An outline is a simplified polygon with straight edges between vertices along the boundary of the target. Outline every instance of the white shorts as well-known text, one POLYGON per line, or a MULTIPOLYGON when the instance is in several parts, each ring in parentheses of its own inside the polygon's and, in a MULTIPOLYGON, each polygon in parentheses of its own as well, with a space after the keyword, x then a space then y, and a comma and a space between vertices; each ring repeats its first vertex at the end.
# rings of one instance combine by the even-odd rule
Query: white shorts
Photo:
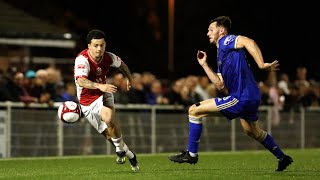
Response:
POLYGON ((101 96, 93 102, 88 106, 80 105, 83 113, 92 126, 100 133, 101 133, 108 127, 106 123, 102 120, 101 115, 101 111, 103 107, 103 106, 110 107, 114 108, 114 99, 113 94, 107 93, 105 93, 105 94, 101 96))

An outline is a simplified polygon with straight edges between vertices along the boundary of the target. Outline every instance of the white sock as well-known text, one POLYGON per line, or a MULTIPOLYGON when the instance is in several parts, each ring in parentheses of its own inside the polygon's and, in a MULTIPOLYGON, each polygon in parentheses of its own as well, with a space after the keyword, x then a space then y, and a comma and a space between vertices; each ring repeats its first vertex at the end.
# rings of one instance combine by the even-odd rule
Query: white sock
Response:
POLYGON ((111 139, 114 144, 116 148, 116 152, 124 151, 124 143, 121 135, 119 138, 111 138, 111 139))
POLYGON ((123 148, 126 153, 126 156, 130 159, 132 159, 134 156, 133 152, 131 150, 130 151, 128 147, 124 142, 124 144, 123 148))
POLYGON ((192 157, 196 157, 198 155, 195 153, 189 152, 189 155, 192 157))

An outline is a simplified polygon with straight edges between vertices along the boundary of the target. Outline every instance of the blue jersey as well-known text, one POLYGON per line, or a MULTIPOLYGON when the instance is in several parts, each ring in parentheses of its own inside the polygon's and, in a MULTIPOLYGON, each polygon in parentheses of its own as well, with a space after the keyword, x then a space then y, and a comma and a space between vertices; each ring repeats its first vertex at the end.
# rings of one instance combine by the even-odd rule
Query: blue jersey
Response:
POLYGON ((217 72, 222 74, 224 81, 225 86, 227 89, 230 95, 236 98, 241 101, 242 100, 260 100, 261 96, 260 91, 249 64, 246 58, 245 51, 244 49, 236 49, 236 41, 238 36, 230 34, 223 37, 218 41, 219 46, 217 53, 218 57, 217 58, 218 68, 217 72))

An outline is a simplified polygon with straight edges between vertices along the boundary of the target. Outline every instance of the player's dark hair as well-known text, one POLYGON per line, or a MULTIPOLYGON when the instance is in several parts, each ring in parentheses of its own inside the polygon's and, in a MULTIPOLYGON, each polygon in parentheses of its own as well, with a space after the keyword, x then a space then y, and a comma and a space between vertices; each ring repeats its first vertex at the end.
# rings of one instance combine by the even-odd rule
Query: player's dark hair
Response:
POLYGON ((227 16, 220 16, 218 17, 217 17, 209 22, 211 23, 209 24, 216 22, 217 26, 221 26, 225 28, 228 33, 231 28, 231 19, 227 16))
POLYGON ((91 30, 88 34, 86 38, 87 44, 90 44, 92 39, 105 39, 105 35, 103 31, 96 29, 92 29, 94 30, 91 30))

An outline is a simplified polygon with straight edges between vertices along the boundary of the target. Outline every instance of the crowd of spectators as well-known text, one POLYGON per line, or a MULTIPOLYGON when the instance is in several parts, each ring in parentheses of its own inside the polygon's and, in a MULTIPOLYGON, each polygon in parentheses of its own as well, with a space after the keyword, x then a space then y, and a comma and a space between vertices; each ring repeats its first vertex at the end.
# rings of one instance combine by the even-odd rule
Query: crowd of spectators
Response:
MULTIPOLYGON (((320 87, 318 82, 312 78, 308 78, 308 71, 306 67, 300 66, 296 68, 296 77, 291 77, 286 73, 282 72, 278 74, 275 72, 269 72, 268 77, 264 82, 259 82, 259 87, 262 93, 262 104, 272 106, 273 125, 278 125, 280 122, 280 118, 279 111, 293 111, 300 107, 320 107, 320 87)), ((290 123, 293 123, 293 118, 291 115, 290 119, 290 123)))
POLYGON ((76 95, 76 91, 75 86, 73 82, 64 82, 61 74, 60 70, 53 67, 49 67, 45 69, 32 70, 28 70, 25 72, 21 72, 14 69, 16 68, 11 68, 7 71, 0 71, 0 101, 23 102, 27 104, 32 103, 45 103, 52 107, 54 102, 63 102, 69 100, 73 101, 78 102, 76 95))
MULTIPOLYGON (((134 73, 130 91, 126 91, 126 77, 120 72, 114 72, 108 79, 109 83, 116 85, 118 89, 114 96, 116 104, 133 104, 166 105, 182 105, 186 107, 205 99, 216 97, 221 95, 210 81, 205 75, 201 76, 191 75, 174 80, 168 80, 158 79, 156 75, 150 72, 134 73)), ((55 102, 63 102, 69 100, 77 102, 76 91, 74 81, 70 80, 68 81, 64 80, 60 70, 50 66, 49 68, 34 70, 30 69, 25 72, 21 72, 11 69, 5 72, 0 72, 0 101, 8 101, 30 103, 46 103, 51 106, 55 102)), ((290 80, 288 74, 284 73, 270 72, 266 80, 258 83, 262 94, 262 105, 268 105, 274 107, 273 115, 276 120, 280 110, 289 110, 297 106, 312 107, 320 107, 320 93, 319 82, 309 78, 308 80, 307 69, 304 67, 297 67, 296 72, 296 77, 290 80)))

